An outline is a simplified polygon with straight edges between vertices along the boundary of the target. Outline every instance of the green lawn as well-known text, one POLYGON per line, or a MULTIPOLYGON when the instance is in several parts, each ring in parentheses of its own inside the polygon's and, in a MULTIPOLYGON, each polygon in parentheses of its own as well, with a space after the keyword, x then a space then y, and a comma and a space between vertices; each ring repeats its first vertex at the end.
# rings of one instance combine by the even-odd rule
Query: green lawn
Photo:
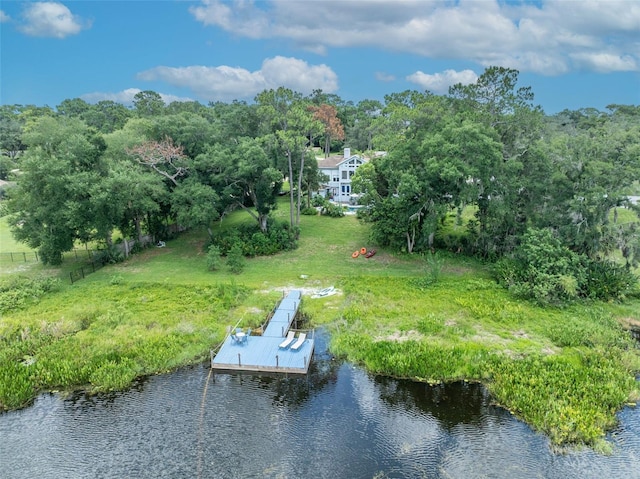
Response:
POLYGON ((16 242, 11 234, 7 221, 7 217, 0 217, 0 252, 4 253, 9 252, 29 252, 34 251, 22 243, 16 242))

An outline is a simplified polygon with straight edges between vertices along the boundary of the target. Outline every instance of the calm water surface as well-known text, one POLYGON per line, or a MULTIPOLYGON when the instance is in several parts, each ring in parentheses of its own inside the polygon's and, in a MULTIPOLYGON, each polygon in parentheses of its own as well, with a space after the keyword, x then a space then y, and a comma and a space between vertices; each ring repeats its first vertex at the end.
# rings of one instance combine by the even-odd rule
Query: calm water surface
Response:
POLYGON ((587 450, 562 455, 552 454, 547 440, 500 408, 494 407, 482 386, 461 384, 433 387, 412 382, 373 377, 353 365, 339 363, 321 354, 308 377, 273 377, 236 374, 211 374, 208 366, 198 366, 146 379, 127 392, 91 397, 82 394, 64 398, 54 395, 43 395, 28 409, 0 415, 0 479, 65 478, 452 478, 640 478, 640 408, 627 408, 620 414, 621 426, 609 436, 615 452, 606 457, 587 450))

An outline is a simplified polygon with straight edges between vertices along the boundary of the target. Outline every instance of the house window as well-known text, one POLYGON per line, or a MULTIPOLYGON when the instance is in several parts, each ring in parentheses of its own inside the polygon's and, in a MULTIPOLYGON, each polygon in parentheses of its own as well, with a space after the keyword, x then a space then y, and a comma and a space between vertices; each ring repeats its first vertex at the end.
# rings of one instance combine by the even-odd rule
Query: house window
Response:
POLYGON ((347 196, 350 192, 350 185, 342 185, 342 194, 347 194, 347 196))
POLYGON ((333 182, 338 182, 340 181, 339 176, 337 176, 337 175, 333 177, 333 182))
POLYGON ((346 171, 342 171, 342 179, 346 179, 344 180, 348 179, 348 172, 346 171))

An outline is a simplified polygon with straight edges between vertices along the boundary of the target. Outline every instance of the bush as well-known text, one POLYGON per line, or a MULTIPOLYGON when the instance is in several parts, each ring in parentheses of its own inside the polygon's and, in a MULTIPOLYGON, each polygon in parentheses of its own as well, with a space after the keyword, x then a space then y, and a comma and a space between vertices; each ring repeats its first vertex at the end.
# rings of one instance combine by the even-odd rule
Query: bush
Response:
POLYGON ((629 270, 624 266, 608 261, 602 261, 586 260, 586 276, 583 288, 586 296, 597 300, 622 299, 632 293, 637 284, 638 278, 629 270))
POLYGON ((207 266, 210 271, 215 271, 220 269, 222 265, 221 251, 219 247, 215 245, 210 245, 208 249, 207 256, 206 255, 207 266))
POLYGON ((215 235, 211 243, 219 247, 221 255, 228 255, 231 249, 236 245, 240 245, 243 255, 251 257, 272 255, 282 251, 287 251, 297 248, 297 243, 296 238, 297 230, 290 228, 289 223, 269 220, 266 233, 261 231, 256 224, 251 223, 239 225, 233 232, 226 232, 215 235))
POLYGON ((230 272, 234 274, 239 274, 243 271, 246 261, 243 254, 242 250, 242 246, 237 242, 234 246, 232 246, 227 256, 227 267, 230 272))
POLYGON ((321 214, 331 217, 341 217, 345 216, 344 210, 342 206, 326 202, 322 209, 321 214))
POLYGON ((309 207, 302 209, 301 212, 302 215, 315 216, 318 214, 318 210, 314 207, 309 207))
POLYGON ((313 197, 311 201, 311 205, 314 207, 323 207, 327 204, 329 203, 327 199, 320 195, 317 195, 313 197))
POLYGON ((99 250, 93 254, 92 261, 99 264, 103 265, 108 264, 115 264, 124 261, 124 255, 116 246, 112 246, 109 248, 99 250))
POLYGON ((14 310, 20 309, 36 301, 42 296, 47 293, 58 289, 60 284, 59 279, 48 277, 42 277, 31 279, 24 277, 15 277, 0 283, 0 313, 5 313, 14 310))
POLYGON ((499 282, 517 296, 534 300, 542 304, 554 304, 559 305, 580 297, 602 300, 621 299, 637 285, 637 278, 623 266, 608 261, 596 260, 574 253, 565 246, 547 229, 530 229, 525 234, 520 245, 515 251, 513 257, 503 258, 496 263, 494 271, 499 282))
POLYGON ((500 260, 496 265, 497 280, 518 296, 528 299, 532 299, 542 304, 561 304, 578 296, 579 290, 579 285, 583 283, 585 273, 580 263, 580 257, 563 245, 557 237, 548 229, 529 229, 523 236, 521 244, 516 250, 513 258, 500 260))

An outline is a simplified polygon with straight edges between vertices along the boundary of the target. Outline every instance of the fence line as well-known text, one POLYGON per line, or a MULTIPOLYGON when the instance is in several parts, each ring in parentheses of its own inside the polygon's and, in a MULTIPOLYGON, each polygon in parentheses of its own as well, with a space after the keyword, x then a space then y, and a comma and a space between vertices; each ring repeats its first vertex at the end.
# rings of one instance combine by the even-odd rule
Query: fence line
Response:
POLYGON ((103 260, 96 261, 92 260, 91 263, 69 272, 71 284, 81 279, 84 279, 86 275, 90 274, 102 268, 105 264, 103 260))
MULTIPOLYGON (((17 262, 39 262, 41 259, 37 251, 31 251, 29 252, 0 252, 0 261, 17 262)), ((91 259, 94 252, 101 250, 89 249, 72 249, 69 253, 73 254, 76 259, 81 259, 84 255, 89 259, 91 259)))
MULTIPOLYGON (((70 282, 73 283, 102 268, 105 264, 105 259, 101 257, 96 258, 96 254, 105 250, 83 249, 73 249, 71 251, 77 260, 82 258, 85 253, 90 262, 74 270, 69 272, 70 282)), ((154 241, 152 235, 145 235, 140 238, 140 241, 133 239, 129 239, 117 244, 113 245, 115 249, 119 251, 126 257, 130 255, 132 250, 136 244, 140 243, 143 248, 153 244, 154 241)), ((6 257, 8 261, 15 262, 28 262, 32 260, 36 262, 40 261, 40 257, 36 251, 30 252, 0 252, 0 260, 6 257)), ((185 231, 186 228, 180 226, 173 228, 178 232, 185 231)))
MULTIPOLYGON (((72 284, 77 281, 84 278, 88 275, 102 268, 106 263, 107 259, 103 257, 96 258, 93 252, 99 252, 104 250, 91 250, 90 256, 91 262, 69 273, 71 282, 72 284)), ((143 248, 153 244, 153 237, 150 235, 145 235, 138 240, 134 239, 129 239, 113 245, 113 247, 127 257, 131 254, 131 251, 138 242, 143 248)))
POLYGON ((38 262, 39 258, 37 252, 34 251, 30 252, 4 252, 0 253, 0 259, 8 258, 5 260, 12 262, 26 262, 33 261, 38 262))

